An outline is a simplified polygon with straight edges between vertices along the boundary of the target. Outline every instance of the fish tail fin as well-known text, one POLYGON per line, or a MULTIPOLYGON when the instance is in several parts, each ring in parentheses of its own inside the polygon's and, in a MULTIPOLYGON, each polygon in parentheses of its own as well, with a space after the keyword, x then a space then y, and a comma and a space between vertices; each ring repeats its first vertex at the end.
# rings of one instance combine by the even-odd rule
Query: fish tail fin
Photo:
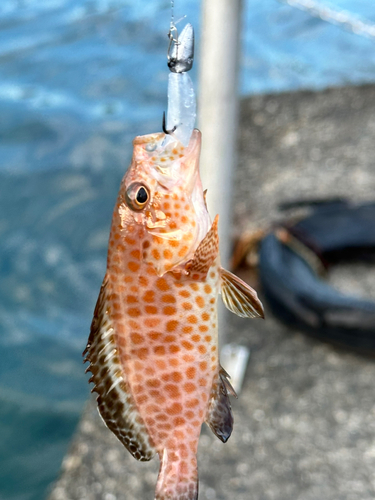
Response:
POLYGON ((165 449, 161 461, 159 474, 156 489, 155 500, 197 500, 198 496, 198 472, 196 455, 190 451, 186 459, 186 447, 183 454, 180 450, 169 450, 165 449))

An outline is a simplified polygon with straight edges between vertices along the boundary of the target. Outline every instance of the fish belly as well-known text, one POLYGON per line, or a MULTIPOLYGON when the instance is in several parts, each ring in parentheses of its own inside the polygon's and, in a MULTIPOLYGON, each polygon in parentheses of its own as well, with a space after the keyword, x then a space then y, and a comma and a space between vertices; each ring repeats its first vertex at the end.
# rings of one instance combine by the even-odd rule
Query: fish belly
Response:
POLYGON ((219 369, 218 357, 217 318, 216 302, 217 298, 218 268, 213 268, 204 281, 177 278, 173 273, 166 273, 163 277, 151 276, 143 279, 144 286, 136 294, 131 290, 123 296, 127 321, 124 334, 119 334, 120 356, 134 401, 157 452, 161 455, 165 449, 181 449, 181 443, 188 448, 189 453, 196 451, 201 426, 206 417, 209 400, 214 382, 217 378, 219 369))

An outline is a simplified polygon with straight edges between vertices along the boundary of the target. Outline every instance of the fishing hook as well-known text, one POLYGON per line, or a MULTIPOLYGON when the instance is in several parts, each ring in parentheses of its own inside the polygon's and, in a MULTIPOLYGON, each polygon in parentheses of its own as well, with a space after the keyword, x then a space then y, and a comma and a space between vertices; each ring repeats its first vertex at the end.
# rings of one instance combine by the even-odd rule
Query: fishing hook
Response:
POLYGON ((169 134, 170 135, 174 133, 177 128, 177 125, 176 125, 170 130, 169 131, 166 127, 166 123, 165 112, 163 112, 163 118, 162 125, 162 129, 165 134, 169 134))

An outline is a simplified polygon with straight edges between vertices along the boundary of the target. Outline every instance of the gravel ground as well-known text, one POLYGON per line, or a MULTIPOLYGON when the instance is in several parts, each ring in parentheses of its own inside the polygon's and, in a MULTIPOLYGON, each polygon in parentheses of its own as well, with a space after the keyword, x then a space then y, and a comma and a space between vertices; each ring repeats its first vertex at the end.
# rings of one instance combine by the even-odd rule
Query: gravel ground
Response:
MULTIPOLYGON (((200 499, 239 500, 367 500, 375 498, 375 406, 374 395, 375 365, 373 360, 343 351, 286 328, 268 313, 266 321, 243 320, 232 315, 228 317, 228 339, 250 347, 251 355, 240 399, 233 402, 235 429, 226 445, 218 441, 207 428, 203 429, 199 447, 200 499)), ((362 87, 333 89, 318 93, 307 92, 255 97, 243 100, 239 166, 236 172, 234 205, 236 236, 245 231, 268 226, 280 217, 276 207, 281 201, 346 195, 357 202, 374 199, 375 174, 372 164, 375 152, 375 86, 362 87)), ((61 475, 48 500, 152 500, 158 469, 157 460, 147 463, 137 463, 100 421, 93 402, 89 401, 69 454, 63 462, 61 475)), ((343 291, 355 290, 357 294, 375 297, 375 273, 365 265, 341 266, 330 273, 329 281, 343 291)))

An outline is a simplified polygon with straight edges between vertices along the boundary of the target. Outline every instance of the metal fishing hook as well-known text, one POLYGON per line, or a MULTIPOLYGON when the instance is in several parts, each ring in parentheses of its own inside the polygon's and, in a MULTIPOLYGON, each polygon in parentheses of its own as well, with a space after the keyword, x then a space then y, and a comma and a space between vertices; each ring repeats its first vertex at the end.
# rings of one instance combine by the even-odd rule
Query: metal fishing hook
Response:
POLYGON ((163 112, 163 116, 162 127, 163 132, 166 134, 172 135, 175 130, 177 129, 177 125, 174 126, 173 129, 169 130, 166 127, 166 123, 165 112, 163 112))

